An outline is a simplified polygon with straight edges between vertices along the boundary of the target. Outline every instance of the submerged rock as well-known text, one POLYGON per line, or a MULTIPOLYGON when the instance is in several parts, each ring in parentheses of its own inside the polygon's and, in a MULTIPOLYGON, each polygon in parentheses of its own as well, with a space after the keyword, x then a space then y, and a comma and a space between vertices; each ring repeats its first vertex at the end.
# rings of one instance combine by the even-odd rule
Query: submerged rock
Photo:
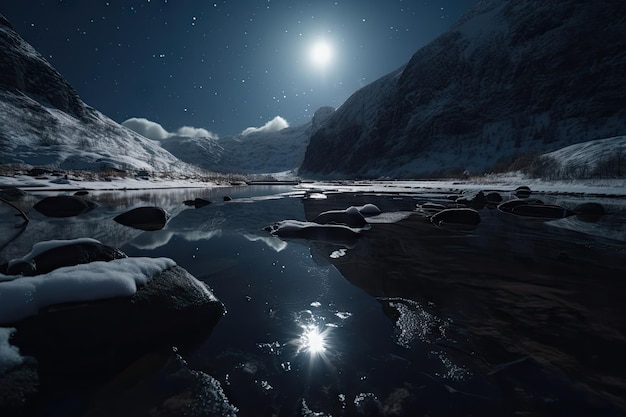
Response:
POLYGON ((63 195, 59 196, 55 196, 47 197, 35 204, 34 208, 43 215, 49 217, 70 217, 79 215, 88 212, 97 207, 96 203, 79 196, 70 196, 63 195))
POLYGON ((159 207, 138 207, 115 217, 114 220, 120 224, 142 230, 151 231, 163 229, 169 218, 169 214, 163 209, 159 207))
POLYGON ((526 204, 524 205, 520 205, 512 209, 511 213, 520 216, 538 218, 544 218, 557 219, 571 216, 577 213, 561 206, 553 205, 526 204))

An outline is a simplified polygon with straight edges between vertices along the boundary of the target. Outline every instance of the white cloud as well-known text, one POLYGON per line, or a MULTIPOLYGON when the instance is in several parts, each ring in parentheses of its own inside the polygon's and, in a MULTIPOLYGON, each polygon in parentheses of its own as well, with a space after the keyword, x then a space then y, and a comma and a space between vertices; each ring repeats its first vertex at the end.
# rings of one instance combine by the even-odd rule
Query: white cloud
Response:
POLYGON ((207 130, 202 128, 198 128, 187 126, 183 126, 177 130, 176 135, 180 136, 189 137, 206 137, 216 139, 219 137, 217 135, 207 130))
POLYGON ((249 127, 242 131, 241 135, 245 136, 253 133, 268 132, 277 132, 290 126, 287 121, 283 117, 277 116, 260 127, 249 127))
POLYGON ((122 123, 122 125, 150 139, 157 140, 162 140, 167 138, 172 135, 164 129, 160 124, 156 123, 144 118, 130 118, 122 123))
POLYGON ((122 125, 150 139, 162 141, 173 136, 192 137, 206 137, 215 139, 219 136, 205 129, 188 126, 184 126, 180 128, 175 132, 169 132, 163 128, 160 124, 156 123, 144 118, 130 118, 122 123, 122 125))

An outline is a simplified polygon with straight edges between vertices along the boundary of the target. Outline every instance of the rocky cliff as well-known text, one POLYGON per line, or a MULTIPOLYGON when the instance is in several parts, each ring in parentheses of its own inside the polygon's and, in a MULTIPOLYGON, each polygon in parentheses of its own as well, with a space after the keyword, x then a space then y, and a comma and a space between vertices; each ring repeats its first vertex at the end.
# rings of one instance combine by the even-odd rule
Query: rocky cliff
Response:
POLYGON ((445 33, 415 53, 406 65, 358 91, 345 102, 311 138, 300 173, 307 176, 419 177, 441 174, 453 174, 468 170, 475 173, 491 170, 524 154, 545 152, 575 143, 623 134, 626 130, 626 109, 620 104, 626 95, 626 78, 621 74, 626 66, 626 3, 610 0, 595 2, 576 0, 549 1, 529 0, 482 0, 445 33))

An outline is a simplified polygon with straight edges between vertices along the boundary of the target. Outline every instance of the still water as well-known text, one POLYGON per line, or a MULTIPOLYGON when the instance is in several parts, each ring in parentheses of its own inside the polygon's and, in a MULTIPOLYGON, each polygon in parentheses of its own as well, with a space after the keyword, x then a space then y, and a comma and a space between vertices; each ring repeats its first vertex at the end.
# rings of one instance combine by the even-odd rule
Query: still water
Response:
MULTIPOLYGON (((126 372, 95 387, 71 380, 48 395, 40 415, 136 416, 205 415, 276 416, 451 416, 487 415, 622 416, 626 411, 626 214, 621 200, 602 199, 609 214, 593 224, 574 218, 551 221, 523 219, 488 208, 481 209, 481 224, 474 230, 440 230, 414 210, 425 201, 446 202, 447 190, 398 195, 390 194, 327 193, 327 199, 303 199, 304 191, 287 186, 251 186, 198 190, 91 192, 88 197, 99 204, 95 210, 73 218, 51 219, 30 210, 31 224, 0 251, 0 262, 25 254, 36 241, 90 237, 120 248, 129 256, 169 257, 211 287, 228 311, 204 341, 191 349, 149 353, 126 372), (296 239, 284 240, 271 236, 263 227, 285 219, 311 220, 321 211, 373 203, 384 211, 352 246, 296 239), (136 206, 160 205, 173 216, 163 230, 144 232, 119 225, 111 218, 136 206), (181 203, 198 196, 214 203, 196 210, 181 203), (234 200, 224 203, 222 196, 229 195, 234 200)), ((542 196, 550 202, 572 205, 582 201, 577 196, 542 196)), ((31 204, 49 193, 33 193, 31 204)))

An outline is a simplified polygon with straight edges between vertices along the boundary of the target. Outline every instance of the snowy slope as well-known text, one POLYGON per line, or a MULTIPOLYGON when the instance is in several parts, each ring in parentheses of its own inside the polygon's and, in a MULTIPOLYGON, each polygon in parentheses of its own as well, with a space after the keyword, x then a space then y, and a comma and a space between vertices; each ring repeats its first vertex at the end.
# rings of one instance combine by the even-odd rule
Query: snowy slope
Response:
POLYGON ((14 31, 7 20, 0 15, 0 164, 17 164, 44 165, 66 169, 79 169, 98 170, 112 168, 127 170, 137 170, 179 172, 192 170, 161 147, 158 142, 150 140, 120 125, 84 103, 63 77, 35 50, 14 31))
POLYGON ((626 136, 618 136, 616 137, 594 140, 571 145, 542 155, 532 164, 528 170, 533 175, 546 178, 557 179, 615 178, 626 178, 626 136))
POLYGON ((332 107, 322 107, 316 111, 314 117, 310 122, 300 126, 283 128, 277 131, 258 128, 250 128, 238 135, 220 138, 210 137, 189 137, 178 135, 173 135, 161 140, 161 144, 164 148, 183 161, 214 171, 229 173, 256 174, 290 171, 299 167, 303 159, 311 134, 321 127, 334 111, 332 107))
POLYGON ((308 141, 309 124, 303 126, 284 129, 278 132, 262 132, 221 138, 203 137, 172 136, 160 141, 162 147, 181 160, 206 169, 219 172, 248 174, 255 173, 270 173, 290 170, 298 167, 303 158, 308 141))
POLYGON ((325 127, 312 136, 301 170, 302 175, 316 177, 372 177, 385 176, 411 178, 440 174, 453 174, 468 170, 473 173, 486 172, 511 162, 521 155, 550 151, 575 143, 620 135, 626 133, 626 109, 620 104, 626 94, 626 78, 621 75, 626 63, 626 20, 626 2, 582 2, 575 0, 544 2, 537 0, 481 0, 448 31, 414 54, 406 65, 358 91, 337 110, 325 127))

